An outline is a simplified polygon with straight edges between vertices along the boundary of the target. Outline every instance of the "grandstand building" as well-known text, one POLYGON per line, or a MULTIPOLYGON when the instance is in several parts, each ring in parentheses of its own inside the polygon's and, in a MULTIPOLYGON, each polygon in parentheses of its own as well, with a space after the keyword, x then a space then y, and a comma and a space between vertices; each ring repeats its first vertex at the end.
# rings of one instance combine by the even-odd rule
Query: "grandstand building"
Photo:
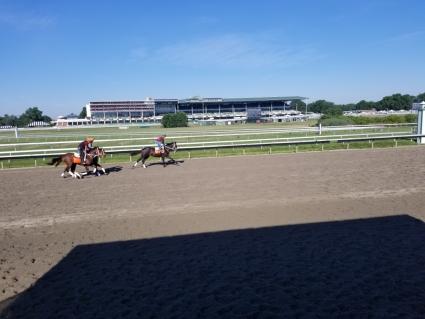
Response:
POLYGON ((249 114, 258 114, 262 117, 283 116, 294 115, 294 110, 296 107, 292 101, 297 100, 304 100, 305 97, 291 96, 289 97, 271 97, 249 98, 208 98, 194 97, 186 99, 157 99, 149 98, 139 101, 101 101, 89 102, 86 106, 87 116, 93 123, 126 123, 150 121, 156 121, 161 119, 163 115, 168 113, 183 112, 187 114, 189 119, 201 121, 210 120, 228 120, 241 119, 246 120, 249 114))

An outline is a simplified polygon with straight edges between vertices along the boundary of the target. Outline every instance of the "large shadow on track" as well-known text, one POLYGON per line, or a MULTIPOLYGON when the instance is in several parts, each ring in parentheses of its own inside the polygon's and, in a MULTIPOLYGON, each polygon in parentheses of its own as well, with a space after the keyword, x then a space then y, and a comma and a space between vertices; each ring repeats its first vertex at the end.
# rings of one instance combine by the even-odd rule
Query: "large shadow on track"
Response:
MULTIPOLYGON (((180 166, 181 163, 184 163, 184 160, 167 160, 169 161, 165 161, 165 166, 173 165, 178 166, 180 166)), ((155 161, 157 162, 146 163, 147 168, 148 167, 151 166, 157 166, 155 165, 163 166, 163 163, 160 161, 155 161)), ((140 166, 137 168, 142 168, 142 166, 140 166)), ((132 168, 134 168, 133 166, 132 168)))
POLYGON ((241 230, 78 246, 34 285, 15 300, 4 313, 5 318, 296 318, 423 318, 425 313, 425 223, 405 215, 393 217, 241 230))
MULTIPOLYGON (((91 169, 87 175, 83 175, 83 178, 88 178, 97 177, 105 175, 108 175, 112 173, 116 173, 120 172, 123 168, 122 166, 113 166, 109 167, 105 167, 105 173, 104 173, 100 170, 98 170, 99 175, 94 174, 93 172, 93 168, 91 168, 91 169)), ((85 172, 83 171, 79 172, 81 173, 85 172)), ((70 177, 72 176, 67 176, 67 178, 70 177)))

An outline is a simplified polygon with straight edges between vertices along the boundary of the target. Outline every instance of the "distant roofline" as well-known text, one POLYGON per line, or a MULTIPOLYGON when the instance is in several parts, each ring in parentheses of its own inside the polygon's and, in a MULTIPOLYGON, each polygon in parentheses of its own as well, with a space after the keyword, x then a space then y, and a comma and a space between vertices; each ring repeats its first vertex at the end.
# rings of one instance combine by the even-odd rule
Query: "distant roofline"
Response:
POLYGON ((241 102, 276 101, 280 101, 303 100, 308 99, 307 97, 295 96, 290 96, 268 97, 258 97, 236 98, 220 98, 216 97, 214 98, 208 97, 204 98, 197 96, 184 99, 180 99, 168 98, 169 99, 161 98, 147 98, 144 100, 120 100, 94 101, 90 101, 89 104, 115 103, 142 103, 160 101, 174 101, 180 103, 215 103, 220 102, 227 103, 236 102, 234 103, 241 102))
POLYGON ((193 97, 185 99, 180 99, 179 102, 234 102, 245 102, 266 101, 286 101, 295 100, 300 99, 298 100, 303 100, 307 99, 306 97, 296 96, 290 96, 268 97, 259 97, 237 98, 209 98, 211 97, 204 98, 196 96, 197 97, 193 97))

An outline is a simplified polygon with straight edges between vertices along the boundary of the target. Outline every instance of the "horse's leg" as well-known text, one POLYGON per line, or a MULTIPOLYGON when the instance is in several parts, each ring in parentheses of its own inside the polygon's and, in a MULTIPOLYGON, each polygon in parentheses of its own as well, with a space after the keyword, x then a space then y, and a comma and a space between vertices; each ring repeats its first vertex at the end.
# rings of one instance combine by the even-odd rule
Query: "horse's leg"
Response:
POLYGON ((138 164, 142 159, 142 154, 139 159, 138 158, 133 166, 134 167, 136 167, 138 164))
POLYGON ((76 178, 81 179, 82 177, 78 172, 74 171, 74 174, 76 178))
POLYGON ((166 159, 167 157, 170 161, 167 163, 173 164, 177 162, 169 155, 171 154, 167 154, 166 159))
POLYGON ((66 165, 62 175, 64 177, 66 177, 66 173, 67 173, 73 177, 74 177, 74 173, 72 173, 72 165, 75 165, 73 164, 68 161, 66 161, 65 164, 66 165))
POLYGON ((90 173, 88 165, 84 165, 84 167, 86 171, 87 172, 85 172, 80 175, 84 176, 89 174, 90 173))
POLYGON ((96 163, 95 162, 94 167, 93 173, 97 175, 95 176, 100 176, 100 173, 97 168, 100 167, 103 171, 105 174, 105 170, 98 164, 96 163))
POLYGON ((66 177, 65 174, 69 172, 69 168, 70 167, 66 166, 62 174, 60 175, 65 178, 66 177))
POLYGON ((73 170, 71 166, 69 170, 68 171, 68 173, 73 177, 71 178, 76 178, 76 175, 73 170))
POLYGON ((146 164, 145 166, 145 162, 149 157, 149 155, 144 157, 143 156, 142 163, 143 168, 147 168, 146 164))
POLYGON ((107 175, 106 171, 100 164, 96 164, 96 167, 100 167, 100 168, 103 172, 106 176, 107 175))
POLYGON ((161 158, 164 169, 166 166, 165 159, 165 155, 163 154, 161 154, 161 158))
POLYGON ((77 172, 76 171, 76 166, 77 166, 76 164, 72 164, 71 169, 72 175, 74 178, 78 178, 79 179, 83 177, 77 172))
POLYGON ((72 178, 77 178, 77 174, 76 176, 75 171, 76 166, 75 164, 71 164, 69 170, 67 171, 71 174, 72 178))

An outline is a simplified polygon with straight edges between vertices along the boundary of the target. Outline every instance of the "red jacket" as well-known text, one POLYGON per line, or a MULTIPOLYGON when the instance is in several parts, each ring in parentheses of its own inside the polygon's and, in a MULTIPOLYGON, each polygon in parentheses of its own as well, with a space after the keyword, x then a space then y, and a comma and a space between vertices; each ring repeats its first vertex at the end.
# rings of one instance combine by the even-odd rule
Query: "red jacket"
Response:
POLYGON ((163 136, 158 136, 155 140, 164 144, 165 142, 165 137, 163 136))
POLYGON ((79 148, 85 151, 87 151, 90 147, 90 142, 86 141, 84 141, 79 144, 79 148))

